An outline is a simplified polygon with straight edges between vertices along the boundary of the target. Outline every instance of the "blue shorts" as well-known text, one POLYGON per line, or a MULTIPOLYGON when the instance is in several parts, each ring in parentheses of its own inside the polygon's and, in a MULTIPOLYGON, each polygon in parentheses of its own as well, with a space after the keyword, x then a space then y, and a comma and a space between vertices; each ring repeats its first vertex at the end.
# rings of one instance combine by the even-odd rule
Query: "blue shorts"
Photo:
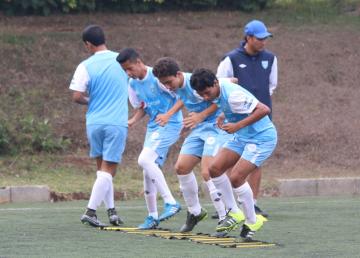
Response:
POLYGON ((166 160, 169 149, 175 142, 179 139, 182 125, 181 123, 173 124, 170 123, 163 127, 161 125, 154 128, 148 128, 145 137, 144 146, 153 150, 158 154, 158 158, 155 162, 162 167, 166 160))
POLYGON ((125 148, 127 135, 127 127, 110 125, 87 125, 87 135, 90 146, 90 151, 89 155, 92 158, 102 157, 103 160, 116 163, 120 163, 125 148))
POLYGON ((226 142, 223 147, 232 150, 238 154, 244 159, 252 163, 258 167, 262 165, 264 161, 270 157, 276 146, 277 142, 277 136, 276 129, 272 128, 265 131, 266 137, 261 137, 262 132, 256 137, 249 139, 243 139, 235 135, 231 140, 226 142))
POLYGON ((190 134, 186 138, 181 149, 180 154, 184 154, 191 155, 199 157, 206 156, 215 156, 226 140, 230 135, 220 129, 213 123, 204 123, 193 129, 190 134))

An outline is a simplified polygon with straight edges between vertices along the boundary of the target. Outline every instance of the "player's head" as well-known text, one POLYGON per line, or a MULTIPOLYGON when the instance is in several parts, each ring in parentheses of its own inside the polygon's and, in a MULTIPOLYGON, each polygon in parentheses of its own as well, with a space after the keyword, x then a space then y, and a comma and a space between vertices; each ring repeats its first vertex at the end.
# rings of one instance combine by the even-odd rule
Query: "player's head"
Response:
POLYGON ((251 21, 245 25, 244 30, 244 36, 245 40, 250 48, 251 48, 251 51, 256 52, 262 51, 265 47, 266 41, 269 37, 272 37, 272 33, 268 32, 267 28, 263 22, 258 20, 253 20, 251 21))
POLYGON ((82 39, 85 44, 86 45, 90 44, 94 46, 95 47, 97 47, 105 44, 105 36, 104 32, 100 26, 96 25, 89 25, 83 30, 82 35, 82 39))
POLYGON ((192 74, 190 81, 191 87, 202 97, 207 101, 211 101, 219 97, 220 92, 219 83, 215 75, 211 70, 203 68, 200 68, 195 70, 192 74))
POLYGON ((143 77, 146 73, 146 69, 139 54, 135 49, 131 48, 125 48, 120 51, 120 52, 116 59, 117 61, 122 67, 128 75, 129 77, 137 79, 139 78, 143 78, 143 77))
POLYGON ((157 60, 153 68, 153 72, 154 74, 165 87, 169 89, 174 91, 175 90, 182 86, 184 78, 180 70, 178 63, 172 58, 168 57, 164 57, 157 60))

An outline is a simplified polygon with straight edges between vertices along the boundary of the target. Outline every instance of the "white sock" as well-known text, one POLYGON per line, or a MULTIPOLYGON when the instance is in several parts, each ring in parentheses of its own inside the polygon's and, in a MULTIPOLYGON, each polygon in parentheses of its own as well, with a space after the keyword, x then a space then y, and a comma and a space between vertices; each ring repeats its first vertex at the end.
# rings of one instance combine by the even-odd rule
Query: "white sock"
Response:
POLYGON ((225 218, 226 214, 225 206, 221 198, 221 194, 215 186, 211 179, 205 182, 208 188, 210 197, 213 204, 219 216, 219 220, 221 220, 225 218))
POLYGON ((112 175, 109 173, 101 171, 97 171, 97 177, 94 183, 91 194, 90 199, 88 204, 88 208, 95 210, 101 205, 102 201, 104 201, 106 195, 110 188, 110 184, 112 181, 112 175))
POLYGON ((239 202, 241 202, 246 219, 246 223, 252 224, 256 223, 256 216, 255 212, 254 205, 253 193, 250 186, 247 181, 244 184, 237 188, 234 188, 234 191, 238 197, 239 202))
POLYGON ((157 190, 163 199, 165 203, 173 204, 177 203, 176 202, 167 184, 164 176, 163 173, 156 162, 155 162, 158 157, 157 153, 151 149, 149 148, 144 148, 139 156, 138 161, 139 165, 146 171, 147 176, 153 180, 157 189, 157 190))
POLYGON ((144 186, 144 195, 149 215, 156 219, 158 218, 157 203, 157 192, 155 184, 152 181, 149 177, 148 178, 145 171, 143 171, 144 175, 144 182, 143 180, 144 186))
POLYGON ((225 173, 218 177, 212 178, 211 179, 217 189, 220 191, 222 200, 225 205, 226 209, 236 213, 239 211, 239 207, 237 205, 236 200, 234 196, 233 189, 231 185, 230 181, 227 175, 225 173))
POLYGON ((114 192, 113 181, 113 177, 111 177, 109 188, 109 189, 104 198, 104 202, 106 207, 106 209, 111 209, 115 207, 114 198, 114 192))
POLYGON ((190 213, 196 216, 200 214, 201 212, 201 207, 198 196, 198 186, 196 178, 193 172, 188 173, 190 174, 184 175, 178 175, 180 186, 184 199, 190 213))

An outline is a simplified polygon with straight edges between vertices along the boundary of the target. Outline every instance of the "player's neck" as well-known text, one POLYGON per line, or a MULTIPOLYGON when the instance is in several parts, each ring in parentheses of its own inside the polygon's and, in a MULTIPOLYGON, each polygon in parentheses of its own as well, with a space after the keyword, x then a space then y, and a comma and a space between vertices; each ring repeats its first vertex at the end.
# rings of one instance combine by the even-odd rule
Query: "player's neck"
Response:
POLYGON ((141 73, 139 77, 140 80, 142 80, 146 77, 147 73, 147 67, 144 65, 142 65, 141 69, 141 73))
POLYGON ((247 42, 244 47, 246 53, 251 56, 259 54, 258 53, 258 51, 257 51, 252 48, 251 47, 247 42))
POLYGON ((93 54, 94 53, 101 51, 107 50, 107 48, 105 44, 97 46, 93 46, 95 47, 92 49, 93 54))

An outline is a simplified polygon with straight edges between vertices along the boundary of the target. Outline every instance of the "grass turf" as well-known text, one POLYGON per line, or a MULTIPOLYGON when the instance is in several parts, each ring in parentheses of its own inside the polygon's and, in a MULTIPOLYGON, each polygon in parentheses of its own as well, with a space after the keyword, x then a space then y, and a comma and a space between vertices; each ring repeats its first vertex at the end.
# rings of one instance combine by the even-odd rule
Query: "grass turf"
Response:
MULTIPOLYGON (((260 248, 223 248, 181 240, 171 240, 126 233, 99 230, 81 224, 79 219, 86 205, 85 201, 55 203, 27 204, 6 204, 0 206, 0 257, 237 257, 241 256, 246 257, 358 257, 359 250, 358 245, 360 241, 358 217, 360 209, 360 197, 318 198, 270 198, 262 199, 261 206, 270 213, 271 217, 262 230, 256 233, 255 238, 263 241, 280 243, 280 246, 260 248)), ((125 226, 133 227, 141 223, 146 213, 143 201, 130 201, 117 204, 122 217, 126 222, 125 226)), ((168 221, 161 223, 162 227, 177 231, 185 220, 186 213, 183 209, 180 214, 168 221)), ((194 232, 212 233, 216 225, 216 220, 208 219, 202 222, 195 228, 194 232)), ((104 208, 99 208, 98 217, 105 222, 106 216, 104 208)), ((203 201, 205 207, 211 214, 213 210, 210 204, 203 201)), ((232 235, 237 236, 239 231, 235 231, 232 235)))

